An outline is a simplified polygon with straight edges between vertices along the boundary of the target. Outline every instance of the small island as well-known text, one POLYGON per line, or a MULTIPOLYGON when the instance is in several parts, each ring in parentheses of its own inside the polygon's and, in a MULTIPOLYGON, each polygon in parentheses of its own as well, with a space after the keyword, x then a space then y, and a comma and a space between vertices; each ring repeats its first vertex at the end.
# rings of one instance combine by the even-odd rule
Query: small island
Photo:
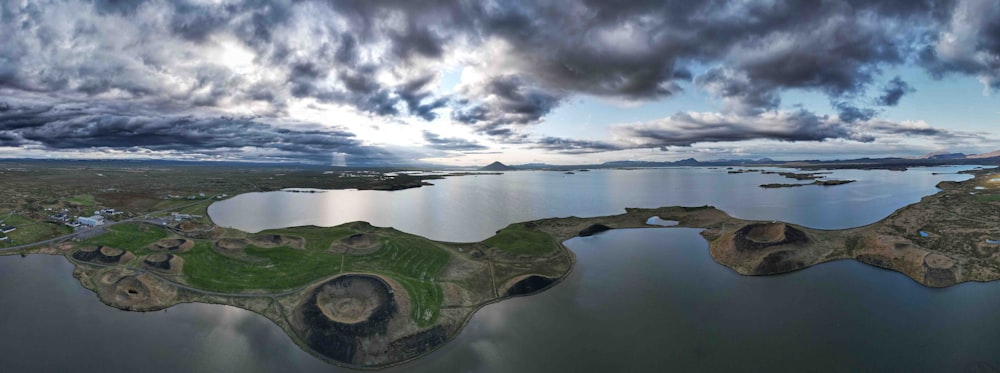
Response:
POLYGON ((831 186, 842 185, 855 182, 855 180, 816 180, 811 183, 779 183, 763 184, 759 187, 766 188, 782 188, 799 187, 811 185, 827 186, 831 186))
MULTIPOLYGON (((857 228, 838 230, 820 230, 777 221, 754 221, 735 218, 711 206, 626 209, 626 213, 612 216, 555 218, 512 224, 484 241, 471 243, 440 242, 359 221, 332 227, 296 227, 249 233, 217 226, 206 217, 167 224, 161 220, 125 222, 105 228, 104 234, 20 252, 64 255, 75 267, 74 276, 108 305, 128 311, 153 311, 188 302, 223 304, 253 311, 277 323, 302 349, 333 364, 364 369, 383 368, 415 359, 436 349, 457 336, 473 314, 483 306, 509 298, 534 294, 561 282, 573 269, 576 256, 562 244, 571 238, 591 236, 615 229, 642 228, 671 229, 651 222, 650 217, 677 222, 676 227, 699 228, 715 261, 745 275, 771 275, 795 271, 828 261, 850 259, 901 273, 926 286, 943 287, 967 281, 992 281, 1000 278, 1000 185, 994 182, 999 169, 967 171, 976 177, 967 181, 939 183, 940 192, 899 210, 880 222, 857 228)), ((187 209, 206 208, 207 202, 187 209)))

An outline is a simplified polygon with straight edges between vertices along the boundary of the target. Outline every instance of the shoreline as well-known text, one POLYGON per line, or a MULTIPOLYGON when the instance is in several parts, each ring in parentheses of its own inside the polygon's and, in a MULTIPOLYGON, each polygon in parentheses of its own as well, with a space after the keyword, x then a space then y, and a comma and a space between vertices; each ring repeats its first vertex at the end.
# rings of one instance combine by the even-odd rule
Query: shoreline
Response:
MULTIPOLYGON (((576 254, 565 245, 565 241, 579 236, 589 227, 599 224, 611 229, 667 228, 697 228, 706 242, 713 261, 743 275, 773 275, 793 272, 831 261, 848 259, 900 273, 927 287, 946 287, 965 282, 988 282, 1000 279, 1000 271, 990 271, 994 267, 985 265, 1000 261, 1000 254, 983 259, 981 253, 958 250, 931 250, 924 246, 930 241, 915 237, 907 229, 922 232, 927 229, 942 237, 951 227, 924 228, 921 218, 936 220, 940 214, 955 214, 963 208, 998 208, 993 204, 975 205, 975 198, 966 191, 985 179, 995 178, 996 169, 968 171, 975 176, 969 180, 938 184, 939 192, 922 198, 919 202, 902 207, 883 219, 867 225, 844 229, 825 230, 772 221, 758 221, 735 218, 711 206, 692 207, 626 208, 623 214, 585 218, 571 217, 542 219, 510 225, 544 232, 552 239, 558 253, 541 256, 543 262, 564 257, 569 264, 557 278, 526 271, 519 276, 537 275, 554 280, 547 286, 527 294, 508 295, 499 292, 496 274, 490 271, 495 295, 473 305, 458 308, 462 316, 457 324, 452 325, 444 340, 417 354, 375 365, 358 365, 332 359, 309 346, 293 328, 289 309, 282 303, 299 304, 289 299, 298 297, 332 280, 348 274, 361 274, 384 278, 382 273, 346 271, 312 280, 300 287, 269 293, 227 293, 201 289, 166 278, 152 270, 125 266, 124 271, 140 272, 135 277, 147 274, 179 294, 169 301, 137 312, 155 311, 184 303, 203 303, 229 305, 259 314, 278 324, 300 348, 330 364, 357 370, 378 370, 407 364, 436 351, 456 338, 480 309, 508 299, 539 294, 560 285, 576 268, 576 254), (679 222, 674 227, 647 223, 651 216, 679 222), (952 209, 935 210, 943 202, 952 209), (905 228, 897 224, 910 223, 905 228)), ((108 294, 93 283, 101 269, 122 267, 118 264, 101 264, 78 261, 71 257, 77 248, 47 247, 29 252, 64 256, 74 267, 74 275, 84 287, 95 292, 105 305, 130 311, 105 299, 108 294), (76 274, 93 272, 89 277, 76 274)), ((984 235, 1000 232, 1000 224, 979 220, 984 235)), ((485 240, 478 243, 435 242, 443 247, 484 245, 485 240)), ((395 231, 391 228, 373 228, 376 232, 395 231)), ((354 222, 335 227, 315 229, 328 229, 361 224, 354 222)), ((965 232, 976 227, 960 226, 965 232)), ((495 258, 489 255, 487 262, 492 263, 495 258)))

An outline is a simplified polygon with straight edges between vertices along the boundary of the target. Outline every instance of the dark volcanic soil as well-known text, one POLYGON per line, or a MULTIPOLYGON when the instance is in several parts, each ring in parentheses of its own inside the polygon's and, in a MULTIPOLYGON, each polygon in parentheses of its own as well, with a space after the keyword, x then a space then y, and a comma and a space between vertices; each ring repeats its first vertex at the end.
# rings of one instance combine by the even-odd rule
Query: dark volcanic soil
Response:
POLYGON ((519 281, 509 288, 506 293, 507 296, 528 295, 543 290, 555 282, 554 279, 536 275, 531 275, 519 281))
POLYGON ((591 236, 596 234, 610 230, 611 228, 605 225, 601 224, 594 224, 580 231, 578 235, 581 237, 591 236))
POLYGON ((304 339, 306 344, 314 350, 338 362, 360 366, 362 357, 358 353, 365 338, 386 334, 388 324, 398 310, 391 288, 377 277, 362 275, 345 275, 334 279, 317 288, 301 308, 302 318, 308 329, 304 339), (332 301, 349 299, 360 304, 346 307, 340 307, 332 301), (351 320, 356 322, 342 322, 334 319, 351 320))
POLYGON ((73 258, 81 261, 105 264, 116 264, 122 262, 123 259, 130 260, 131 254, 123 250, 119 249, 102 246, 92 246, 88 247, 85 247, 72 254, 73 258))

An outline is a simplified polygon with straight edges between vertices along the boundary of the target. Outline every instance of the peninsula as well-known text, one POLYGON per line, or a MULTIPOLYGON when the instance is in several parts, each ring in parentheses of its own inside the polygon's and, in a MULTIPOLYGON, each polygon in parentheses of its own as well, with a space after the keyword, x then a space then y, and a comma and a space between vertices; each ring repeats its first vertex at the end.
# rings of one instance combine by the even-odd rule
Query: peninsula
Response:
POLYGON ((185 213, 202 212, 199 219, 175 221, 155 216, 108 226, 101 235, 19 251, 23 254, 39 253, 62 255, 75 265, 74 276, 108 305, 129 311, 153 311, 188 302, 225 304, 253 311, 277 323, 301 348, 331 363, 355 368, 376 369, 412 360, 436 349, 455 337, 474 313, 483 306, 512 297, 530 295, 559 283, 572 270, 575 256, 562 243, 574 237, 598 234, 611 229, 640 228, 671 229, 648 221, 652 217, 678 222, 677 227, 700 228, 716 262, 745 275, 770 275, 794 271, 831 260, 851 259, 901 273, 926 286, 943 287, 967 281, 992 281, 1000 278, 1000 169, 967 171, 976 177, 962 182, 941 182, 938 193, 897 211, 882 221, 866 226, 841 230, 819 230, 777 221, 753 221, 735 218, 711 206, 632 209, 615 216, 555 218, 512 224, 482 242, 466 243, 439 242, 358 221, 334 227, 299 227, 271 230, 253 234, 216 226, 203 212, 209 201, 185 207, 185 213))

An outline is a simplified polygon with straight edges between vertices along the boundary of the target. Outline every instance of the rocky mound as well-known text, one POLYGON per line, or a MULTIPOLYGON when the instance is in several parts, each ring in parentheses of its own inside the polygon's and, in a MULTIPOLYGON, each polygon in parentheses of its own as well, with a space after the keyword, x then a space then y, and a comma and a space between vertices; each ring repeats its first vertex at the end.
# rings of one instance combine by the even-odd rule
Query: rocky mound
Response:
POLYGON ((582 230, 578 234, 578 236, 583 237, 591 236, 595 234, 601 233, 613 229, 603 224, 594 224, 582 230))
POLYGON ((186 237, 197 239, 210 239, 217 238, 223 234, 225 230, 222 228, 209 223, 190 221, 186 221, 176 225, 176 231, 186 237))
POLYGON ((929 286, 936 287, 944 287, 956 284, 958 275, 955 272, 955 260, 939 254, 929 254, 924 259, 923 266, 925 270, 924 283, 929 286))
POLYGON ((355 233, 331 244, 331 250, 338 253, 346 253, 349 251, 353 254, 368 254, 377 251, 381 246, 381 240, 378 235, 369 233, 355 233))
POLYGON ((371 234, 359 233, 348 236, 340 241, 345 244, 356 247, 365 247, 377 244, 379 240, 378 236, 371 234))
POLYGON ((82 248, 71 255, 76 260, 82 261, 110 265, 129 262, 136 257, 132 254, 120 249, 103 246, 90 246, 82 248))
POLYGON ((149 249, 155 251, 164 251, 178 253, 185 252, 191 249, 194 245, 194 241, 185 239, 164 239, 148 246, 149 249))
POLYGON ((783 223, 772 223, 768 224, 757 224, 750 226, 750 229, 746 231, 745 238, 751 241, 759 243, 766 243, 779 242, 785 239, 785 235, 786 225, 783 223))
POLYGON ((151 291, 144 283, 134 276, 126 276, 118 280, 114 285, 115 291, 113 296, 116 302, 120 304, 139 304, 147 302, 151 296, 151 291))
POLYGON ((215 244, 217 248, 229 251, 238 251, 242 250, 246 248, 248 244, 245 240, 241 239, 234 239, 228 238, 218 240, 215 244))
POLYGON ((806 263, 796 259, 793 251, 784 250, 786 251, 777 251, 769 254, 763 258, 754 269, 752 274, 757 275, 769 275, 790 272, 807 267, 806 263))
POLYGON ((378 277, 366 275, 344 275, 331 280, 315 289, 300 311, 306 330, 304 341, 312 349, 336 361, 353 365, 364 365, 364 358, 365 341, 386 334, 388 325, 397 312, 397 306, 391 287, 378 277))
POLYGON ((190 232, 207 230, 211 228, 208 224, 198 222, 190 221, 185 221, 177 225, 178 229, 184 232, 190 232))
POLYGON ((781 245, 793 245, 804 244, 809 241, 808 237, 804 232, 800 230, 782 223, 756 223, 746 225, 738 230, 733 238, 733 242, 737 251, 758 251, 769 247, 781 245))
MULTIPOLYGON (((884 255, 874 254, 859 254, 854 259, 863 263, 882 268, 891 270, 894 269, 892 259, 884 255)), ((902 243, 896 243, 896 245, 900 245, 902 243)))
POLYGON ((221 254, 233 257, 241 257, 245 254, 244 250, 249 244, 245 239, 239 239, 227 238, 215 241, 213 245, 216 251, 221 254))
POLYGON ((143 259, 142 263, 145 268, 164 273, 172 274, 181 273, 183 266, 183 258, 169 253, 158 253, 147 256, 143 259))
POLYGON ((528 295, 543 290, 556 281, 555 279, 550 278, 537 275, 529 275, 516 282, 507 290, 506 295, 509 296, 528 295))
POLYGON ((275 234, 263 234, 259 235, 255 235, 248 238, 249 244, 264 248, 272 248, 285 246, 300 249, 304 247, 305 240, 300 237, 275 234))

